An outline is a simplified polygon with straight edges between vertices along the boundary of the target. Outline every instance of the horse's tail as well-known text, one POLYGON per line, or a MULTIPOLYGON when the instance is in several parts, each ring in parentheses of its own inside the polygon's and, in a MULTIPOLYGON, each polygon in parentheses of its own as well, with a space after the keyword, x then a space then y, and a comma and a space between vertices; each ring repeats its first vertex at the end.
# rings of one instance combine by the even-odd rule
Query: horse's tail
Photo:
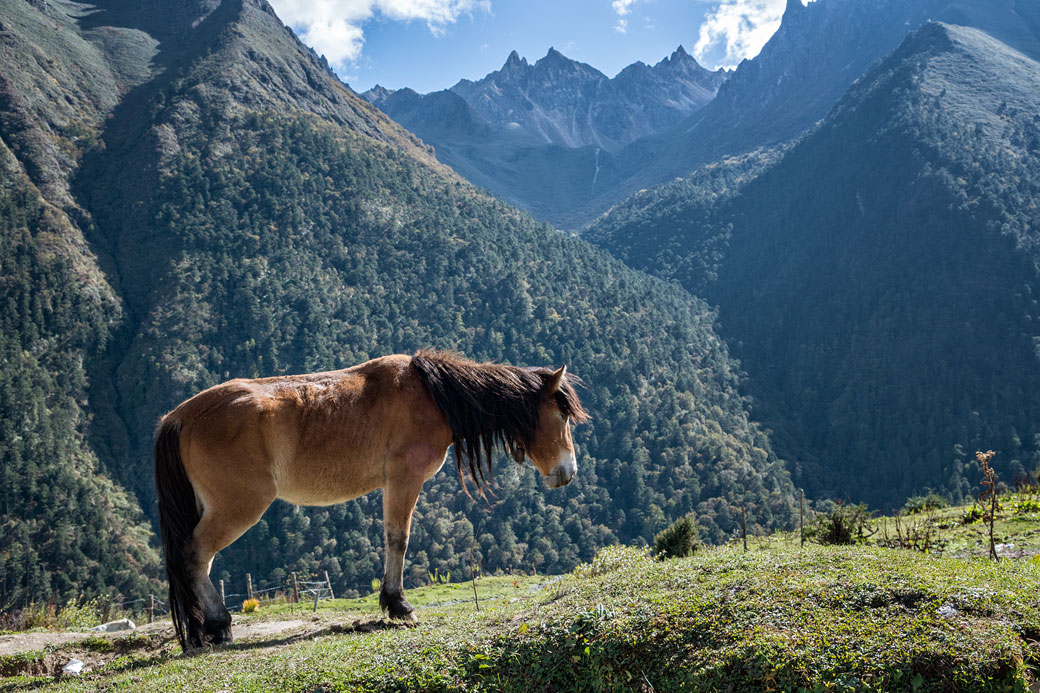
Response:
POLYGON ((195 593, 188 570, 189 562, 185 551, 200 520, 200 515, 193 486, 187 476, 180 453, 179 441, 181 430, 181 421, 167 417, 159 425, 154 446, 155 478, 159 508, 159 520, 169 591, 169 608, 177 636, 184 649, 203 646, 204 615, 198 597, 195 593))

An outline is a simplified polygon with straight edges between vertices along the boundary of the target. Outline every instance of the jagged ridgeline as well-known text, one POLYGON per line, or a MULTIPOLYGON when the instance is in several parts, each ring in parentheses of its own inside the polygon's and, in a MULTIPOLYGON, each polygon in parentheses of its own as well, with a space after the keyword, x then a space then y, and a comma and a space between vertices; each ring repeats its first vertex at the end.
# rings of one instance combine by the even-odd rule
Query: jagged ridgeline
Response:
POLYGON ((719 305, 722 334, 734 344, 775 445, 809 489, 818 494, 897 505, 929 486, 959 498, 976 491, 979 472, 972 459, 975 450, 997 449, 1001 475, 1007 482, 1040 464, 1040 395, 1038 286, 1040 207, 1040 64, 983 31, 935 23, 924 26, 858 81, 818 127, 771 165, 755 158, 719 163, 687 179, 631 198, 588 235, 636 265, 677 279, 719 305))
MULTIPOLYGON (((55 420, 54 408, 40 413, 39 433, 57 425, 78 444, 57 450, 45 462, 90 487, 106 478, 81 460, 99 458, 105 473, 134 494, 150 516, 154 507, 150 453, 152 429, 158 416, 194 392, 227 378, 342 368, 375 356, 425 347, 454 348, 474 358, 535 365, 567 365, 590 384, 581 396, 594 421, 575 430, 580 454, 579 478, 564 490, 545 490, 531 470, 499 464, 497 496, 490 507, 466 497, 450 471, 428 482, 417 509, 406 580, 415 585, 436 574, 466 575, 471 543, 484 570, 562 571, 609 542, 649 540, 672 520, 695 509, 708 538, 721 539, 737 528, 741 501, 755 525, 770 526, 790 521, 791 483, 763 432, 749 421, 746 400, 737 392, 739 370, 714 332, 714 312, 680 288, 631 270, 583 241, 567 237, 473 188, 436 163, 423 146, 337 82, 320 60, 303 48, 263 2, 163 4, 100 3, 94 8, 0 0, 20 22, 3 22, 26 43, 76 43, 116 79, 118 99, 82 109, 92 137, 69 141, 70 166, 56 170, 32 147, 14 151, 30 179, 47 169, 66 193, 60 201, 93 243, 88 247, 69 230, 62 240, 88 255, 116 297, 101 318, 87 312, 88 333, 66 363, 43 360, 20 375, 81 418, 55 420)), ((277 503, 254 529, 216 559, 213 576, 232 580, 231 592, 248 571, 260 585, 275 584, 291 569, 304 574, 327 570, 338 590, 361 590, 382 573, 381 498, 378 494, 339 506, 304 510, 277 503)), ((39 524, 34 543, 60 547, 54 561, 5 563, 8 583, 20 585, 22 599, 48 598, 30 581, 30 570, 49 574, 58 594, 91 593, 103 583, 130 596, 144 592, 146 583, 119 584, 113 572, 54 584, 55 576, 81 557, 107 561, 115 541, 60 543, 96 530, 77 528, 91 516, 69 509, 70 484, 34 494, 10 513, 39 524)), ((27 273, 21 295, 4 283, 2 300, 52 295, 58 285, 73 305, 97 293, 97 286, 68 273, 55 279, 27 273)), ((69 95, 79 87, 59 58, 5 66, 5 71, 42 72, 69 95)), ((42 236, 42 223, 16 195, 9 205, 23 236, 42 236)), ((154 553, 127 569, 138 578, 156 575, 154 553)), ((24 411, 5 405, 1 426, 23 427, 24 411)), ((8 102, 4 106, 30 124, 37 117, 28 105, 8 102)), ((18 487, 20 467, 5 465, 6 487, 18 487)), ((42 142, 57 142, 54 126, 37 128, 42 142)), ((26 544, 4 530, 4 541, 24 553, 26 544)), ((133 538, 144 530, 132 506, 133 538)), ((42 465, 34 448, 16 454, 42 465)), ((47 344, 65 348, 67 337, 54 336, 47 344)), ((45 321, 58 302, 40 307, 45 321)))

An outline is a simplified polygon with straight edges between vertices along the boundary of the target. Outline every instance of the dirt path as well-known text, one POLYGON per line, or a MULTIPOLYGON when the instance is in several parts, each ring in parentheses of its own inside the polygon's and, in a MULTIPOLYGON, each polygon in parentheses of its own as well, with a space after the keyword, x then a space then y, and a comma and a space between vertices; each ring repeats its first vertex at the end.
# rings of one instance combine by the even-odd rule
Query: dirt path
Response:
MULTIPOLYGON (((159 661, 174 655, 177 648, 172 623, 158 622, 133 629, 113 633, 79 632, 50 633, 46 632, 24 633, 0 636, 0 678, 19 675, 62 677, 64 668, 75 659, 82 663, 79 675, 89 680, 100 676, 93 671, 131 653, 139 659, 159 661), (98 647, 97 636, 111 641, 111 647, 98 647), (24 657, 11 656, 26 652, 24 657), (89 643, 82 642, 89 638, 93 640, 89 643)), ((410 623, 392 622, 380 619, 358 619, 344 613, 345 618, 334 620, 323 618, 298 619, 242 623, 235 617, 232 624, 234 643, 226 647, 230 650, 255 651, 275 649, 294 642, 321 636, 357 633, 368 633, 389 629, 412 627, 410 623)))
MULTIPOLYGON (((143 625, 133 630, 127 630, 110 633, 102 633, 86 631, 78 632, 28 632, 0 636, 0 656, 32 651, 74 643, 93 637, 99 637, 115 641, 124 636, 131 635, 157 636, 160 640, 174 637, 172 625, 167 621, 143 625)), ((294 620, 258 622, 243 624, 233 622, 232 631, 235 640, 251 640, 289 634, 293 631, 302 629, 307 626, 318 626, 310 621, 294 620)))

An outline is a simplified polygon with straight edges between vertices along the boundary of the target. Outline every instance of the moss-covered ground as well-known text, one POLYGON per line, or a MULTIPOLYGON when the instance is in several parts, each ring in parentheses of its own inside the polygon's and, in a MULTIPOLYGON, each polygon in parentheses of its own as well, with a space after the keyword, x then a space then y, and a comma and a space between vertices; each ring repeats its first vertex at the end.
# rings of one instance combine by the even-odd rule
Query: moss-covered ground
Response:
MULTIPOLYGON (((436 585, 408 592, 422 620, 417 627, 396 627, 380 621, 374 597, 323 603, 316 614, 309 605, 269 606, 242 618, 245 624, 292 619, 304 622, 295 631, 239 639, 232 645, 185 656, 170 640, 141 647, 94 645, 111 652, 81 677, 33 676, 31 667, 1 681, 0 689, 205 691, 472 690, 477 691, 742 690, 1037 691, 1040 672, 1040 562, 1028 550, 1036 541, 1037 518, 1008 510, 999 539, 1027 550, 995 563, 984 558, 974 523, 948 527, 945 554, 864 545, 848 547, 801 546, 792 534, 752 540, 746 553, 740 545, 705 550, 690 558, 656 562, 637 549, 617 547, 603 551, 595 561, 553 582, 537 577, 490 577, 479 580, 480 610, 473 603, 472 584, 436 585)), ((950 524, 964 507, 900 520, 950 524)), ((47 653, 23 653, 19 658, 46 657, 47 653)))

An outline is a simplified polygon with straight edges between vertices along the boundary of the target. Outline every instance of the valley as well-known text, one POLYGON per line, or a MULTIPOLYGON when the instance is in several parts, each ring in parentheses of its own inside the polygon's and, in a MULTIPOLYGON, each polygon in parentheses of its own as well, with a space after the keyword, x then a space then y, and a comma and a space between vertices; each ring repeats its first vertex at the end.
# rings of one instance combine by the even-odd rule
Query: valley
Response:
MULTIPOLYGON (((102 684, 161 689, 518 689, 535 680, 550 689, 813 686, 883 690, 1014 690, 1037 682, 1036 531, 1031 506, 1007 505, 1000 527, 1006 560, 991 564, 979 557, 979 524, 959 518, 981 489, 976 451, 991 449, 1001 494, 1035 482, 1040 466, 1040 10, 1027 0, 791 0, 772 39, 733 69, 705 69, 681 45, 655 64, 633 63, 612 77, 553 48, 533 63, 513 50, 499 70, 430 94, 376 87, 359 95, 262 0, 124 1, 0 0, 0 616, 13 622, 33 610, 73 611, 85 599, 129 603, 165 593, 152 458, 154 423, 179 402, 222 380, 343 369, 381 355, 443 348, 480 361, 559 368, 582 378, 578 394, 592 419, 573 428, 579 470, 570 486, 549 490, 532 469, 500 455, 489 500, 468 496, 448 465, 422 489, 405 560, 404 586, 425 608, 419 629, 383 624, 371 592, 385 570, 381 492, 327 508, 275 503, 254 528, 216 556, 210 575, 233 593, 284 590, 294 575, 324 580, 340 599, 312 620, 199 656, 181 657, 161 628, 127 643, 70 643, 1 660, 7 689, 48 684, 58 658, 76 653, 93 656, 94 678, 53 681, 60 691, 102 684), (801 546, 796 537, 803 493, 810 514, 860 506, 890 516, 910 499, 936 498, 953 508, 927 515, 943 545, 926 553, 865 540, 848 547, 801 546), (659 562, 640 548, 685 516, 706 545, 693 557, 659 562), (475 572, 495 596, 480 613, 443 595, 475 572)), ((265 616, 235 616, 243 626, 288 619, 274 606, 265 616)))

